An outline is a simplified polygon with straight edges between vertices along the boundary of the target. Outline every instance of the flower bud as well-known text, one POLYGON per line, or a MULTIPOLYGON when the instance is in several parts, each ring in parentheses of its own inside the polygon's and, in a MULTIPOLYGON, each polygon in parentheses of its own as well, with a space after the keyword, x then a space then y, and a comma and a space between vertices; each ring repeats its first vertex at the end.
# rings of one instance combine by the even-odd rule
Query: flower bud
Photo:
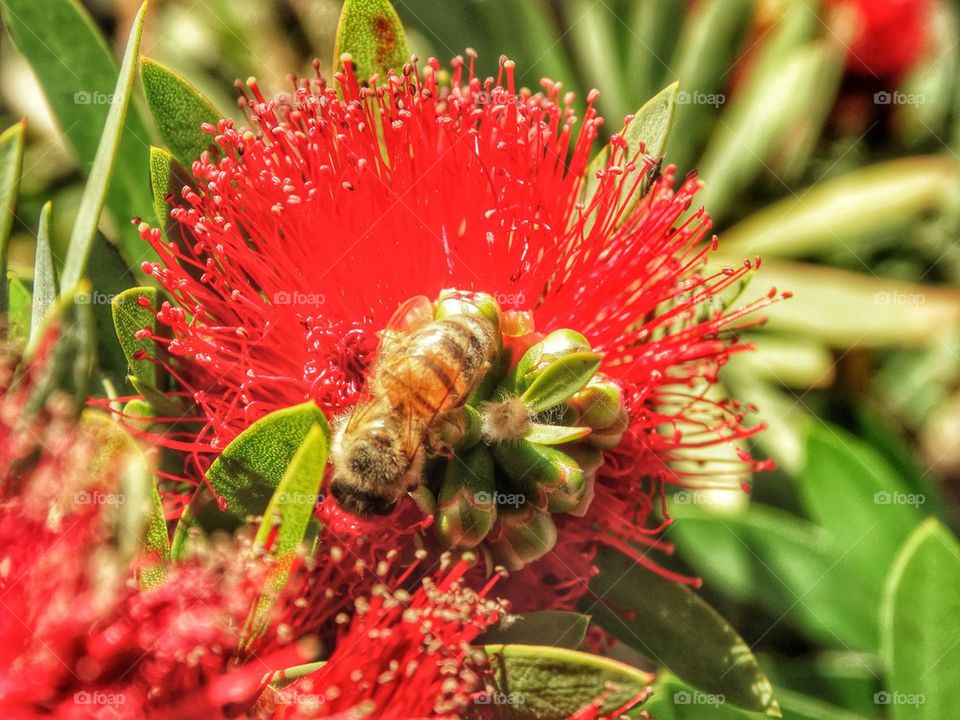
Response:
POLYGON ((502 510, 487 543, 495 559, 511 571, 520 570, 527 564, 540 558, 554 547, 557 537, 557 529, 550 515, 527 503, 519 508, 502 510))
POLYGON ((493 525, 497 515, 494 466, 486 447, 475 448, 462 458, 456 455, 448 461, 437 502, 437 521, 434 529, 440 542, 447 547, 473 548, 485 538, 493 525))
POLYGON ((603 376, 598 375, 591 379, 587 385, 568 400, 567 404, 576 414, 575 424, 591 427, 595 430, 603 430, 611 426, 617 421, 623 406, 623 394, 621 388, 614 382, 603 376))
POLYGON ((501 309, 494 297, 486 293, 461 291, 452 289, 444 289, 439 295, 435 308, 435 319, 439 320, 447 318, 468 315, 485 317, 493 322, 498 338, 500 334, 500 327, 501 309))
POLYGON ((601 430, 596 430, 586 437, 586 441, 596 448, 602 450, 611 450, 617 447, 622 440, 623 435, 629 424, 629 415, 625 409, 621 409, 617 416, 616 420, 608 427, 601 430))
POLYGON ((549 334, 545 338, 528 349, 520 359, 514 371, 516 391, 521 393, 527 390, 532 382, 553 362, 567 355, 592 351, 590 344, 583 335, 572 330, 566 329, 560 329, 549 334))
POLYGON ((584 490, 584 477, 580 466, 569 455, 552 447, 524 441, 499 443, 492 449, 497 464, 525 496, 528 504, 554 512, 564 512, 580 503, 584 490))

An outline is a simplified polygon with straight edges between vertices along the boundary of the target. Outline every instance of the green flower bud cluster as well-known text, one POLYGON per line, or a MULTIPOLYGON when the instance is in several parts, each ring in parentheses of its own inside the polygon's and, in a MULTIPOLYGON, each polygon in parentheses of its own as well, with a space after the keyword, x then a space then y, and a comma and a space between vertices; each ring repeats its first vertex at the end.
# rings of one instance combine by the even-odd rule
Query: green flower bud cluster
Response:
MULTIPOLYGON (((446 450, 428 459, 425 484, 418 493, 417 502, 435 514, 434 529, 438 540, 446 547, 468 549, 483 545, 497 562, 514 571, 548 553, 557 541, 557 527, 551 515, 559 512, 583 517, 592 501, 595 475, 603 463, 603 451, 617 447, 629 422, 620 386, 598 372, 601 359, 584 337, 571 329, 555 330, 528 348, 515 363, 509 345, 502 347, 496 362, 471 395, 466 405, 437 420, 434 429, 438 445, 446 450)), ((493 296, 445 290, 435 305, 436 319, 462 314, 481 314, 501 326, 501 313, 493 296)))

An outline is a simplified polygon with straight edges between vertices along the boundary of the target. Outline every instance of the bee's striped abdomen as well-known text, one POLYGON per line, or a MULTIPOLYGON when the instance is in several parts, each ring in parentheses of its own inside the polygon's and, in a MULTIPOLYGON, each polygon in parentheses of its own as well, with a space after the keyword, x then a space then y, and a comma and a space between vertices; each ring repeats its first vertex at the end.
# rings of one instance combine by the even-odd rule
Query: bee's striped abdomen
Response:
POLYGON ((494 359, 497 351, 496 332, 493 323, 483 317, 463 316, 431 322, 413 333, 392 349, 390 356, 382 359, 375 372, 374 385, 395 407, 406 406, 419 417, 430 418, 460 405, 465 401, 494 359))

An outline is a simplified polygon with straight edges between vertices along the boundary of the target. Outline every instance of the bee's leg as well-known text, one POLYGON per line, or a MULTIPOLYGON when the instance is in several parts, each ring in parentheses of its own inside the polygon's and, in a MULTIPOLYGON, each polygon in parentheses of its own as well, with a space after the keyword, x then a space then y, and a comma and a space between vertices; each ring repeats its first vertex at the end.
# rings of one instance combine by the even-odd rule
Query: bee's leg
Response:
POLYGON ((425 463, 427 455, 424 445, 421 445, 412 459, 410 464, 402 479, 405 484, 406 491, 410 492, 422 485, 425 463))

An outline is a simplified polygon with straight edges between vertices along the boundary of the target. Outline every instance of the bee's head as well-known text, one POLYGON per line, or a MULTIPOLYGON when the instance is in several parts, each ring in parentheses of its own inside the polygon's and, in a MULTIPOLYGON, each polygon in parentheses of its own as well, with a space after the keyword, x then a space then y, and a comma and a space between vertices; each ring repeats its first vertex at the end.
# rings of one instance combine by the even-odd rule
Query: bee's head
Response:
POLYGON ((382 515, 390 513, 406 489, 406 476, 411 463, 400 438, 387 423, 381 421, 370 423, 354 431, 338 433, 333 450, 334 473, 330 490, 342 507, 349 512, 359 516, 382 515))

